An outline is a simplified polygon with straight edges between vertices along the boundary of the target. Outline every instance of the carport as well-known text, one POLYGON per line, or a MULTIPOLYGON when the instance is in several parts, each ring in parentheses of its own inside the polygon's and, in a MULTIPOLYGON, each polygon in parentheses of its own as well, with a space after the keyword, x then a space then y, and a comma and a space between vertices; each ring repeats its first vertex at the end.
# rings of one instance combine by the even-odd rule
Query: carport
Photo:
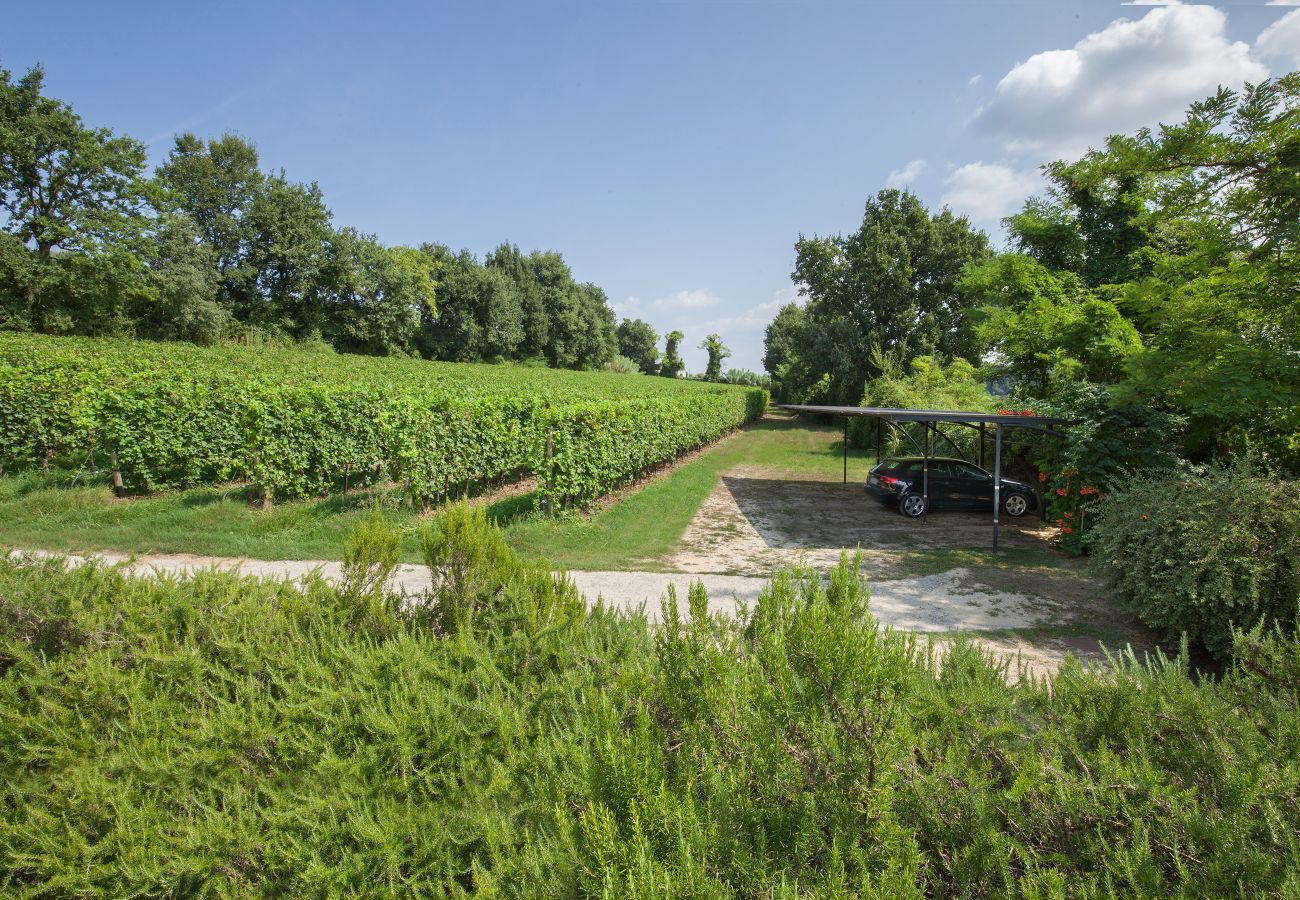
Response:
MULTIPOLYGON (((793 412, 844 417, 844 481, 847 485, 848 451, 848 421, 851 416, 874 417, 911 441, 924 459, 922 487, 927 519, 929 507, 929 469, 939 439, 946 440, 960 456, 965 457, 957 446, 940 428, 941 424, 972 428, 979 432, 977 465, 986 469, 985 456, 989 429, 993 432, 994 456, 993 474, 994 480, 992 548, 996 553, 999 549, 1003 447, 1004 431, 1014 429, 1030 431, 1056 437, 1061 435, 1057 428, 1071 424, 1071 420, 1057 417, 1005 412, 993 413, 865 407, 798 405, 781 405, 775 407, 793 412), (900 424, 919 424, 924 425, 925 439, 923 448, 900 424)), ((883 427, 877 429, 876 459, 880 459, 883 427)), ((1045 512, 1045 503, 1040 503, 1040 516, 1045 512)))

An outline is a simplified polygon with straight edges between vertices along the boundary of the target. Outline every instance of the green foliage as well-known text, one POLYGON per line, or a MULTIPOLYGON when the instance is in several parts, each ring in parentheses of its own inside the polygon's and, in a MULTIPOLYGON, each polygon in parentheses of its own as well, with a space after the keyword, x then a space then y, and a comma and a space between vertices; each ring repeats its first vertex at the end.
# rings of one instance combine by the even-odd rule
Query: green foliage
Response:
POLYGON ((1105 387, 1083 384, 1068 385, 1053 403, 1037 405, 1035 412, 1066 418, 1073 423, 1053 439, 1034 442, 1031 454, 1058 527, 1058 544, 1070 552, 1080 553, 1089 547, 1090 509, 1113 490, 1138 473, 1169 473, 1179 464, 1178 436, 1183 426, 1178 417, 1146 405, 1127 402, 1105 387))
POLYGON ((131 137, 114 135, 110 128, 88 128, 66 103, 43 95, 44 71, 38 65, 16 80, 8 70, 0 67, 0 209, 3 213, 3 230, 19 240, 6 246, 6 281, 12 293, 0 297, 5 324, 53 333, 85 329, 90 322, 103 331, 114 329, 125 291, 138 265, 131 252, 145 226, 142 174, 145 163, 145 146, 131 137), (103 285, 75 277, 82 272, 62 259, 62 254, 86 254, 102 265, 108 277, 103 285), (92 293, 91 310, 77 291, 92 293), (111 310, 92 309, 107 303, 111 310))
POLYGON ((1182 443, 1192 460, 1225 459, 1247 451, 1262 452, 1294 471, 1300 471, 1300 314, 1295 298, 1300 269, 1300 161, 1295 138, 1300 72, 1235 91, 1225 89, 1191 106, 1184 121, 1109 138, 1105 146, 1074 162, 1056 162, 1047 167, 1052 190, 1007 221, 1015 244, 1037 262, 1013 255, 966 276, 973 299, 997 306, 981 333, 1000 354, 1006 372, 1039 398, 1053 396, 1065 382, 1082 379, 1115 386, 1114 393, 1128 404, 1150 404, 1177 414, 1186 423, 1182 443))
MULTIPOLYGON (((979 350, 971 326, 968 308, 956 286, 965 266, 984 262, 990 255, 986 236, 946 209, 931 215, 912 193, 886 189, 868 200, 860 229, 851 234, 808 238, 801 236, 796 245, 797 260, 793 278, 808 299, 802 318, 803 327, 793 331, 793 353, 803 370, 799 385, 789 385, 797 393, 829 375, 830 401, 852 405, 860 395, 867 380, 880 374, 873 362, 873 348, 907 357, 936 354, 978 361, 979 350)), ((783 388, 798 370, 791 361, 784 378, 770 365, 791 352, 783 347, 771 354, 768 371, 782 380, 783 388)))
POLYGON ((646 374, 657 374, 659 353, 657 348, 658 334, 650 324, 639 319, 625 319, 618 324, 617 332, 618 352, 623 356, 631 360, 646 374))
POLYGON ((621 374, 637 374, 641 372, 641 368, 636 361, 625 356, 621 355, 616 355, 603 366, 603 371, 621 374))
POLYGON ((1114 490, 1101 502, 1091 541, 1097 570, 1108 578, 1121 600, 1153 627, 1175 638, 1182 633, 1220 657, 1227 657, 1233 645, 1233 631, 1266 622, 1293 632, 1300 624, 1300 484, 1244 463, 1230 468, 1213 468, 1203 472, 1161 472, 1136 477, 1114 490))
MULTIPOLYGON (((962 359, 949 360, 928 356, 915 358, 905 364, 897 353, 889 354, 877 351, 873 357, 873 367, 882 374, 867 383, 859 405, 872 407, 993 412, 998 407, 973 365, 962 359)), ((854 417, 849 424, 850 442, 857 447, 874 448, 880 429, 883 453, 915 452, 917 444, 906 442, 899 429, 910 430, 915 440, 924 443, 924 429, 905 425, 892 428, 874 418, 854 417)), ((959 455, 970 456, 978 438, 967 429, 948 429, 946 433, 955 445, 941 440, 935 451, 940 455, 951 455, 955 449, 959 455)))
POLYGON ((338 350, 384 356, 422 355, 450 361, 543 361, 556 368, 599 369, 618 351, 613 311, 599 286, 577 282, 560 254, 501 245, 481 264, 468 250, 454 255, 445 246, 387 247, 352 228, 336 228, 318 184, 291 182, 283 172, 263 172, 256 147, 234 132, 207 140, 181 133, 151 182, 144 179, 145 148, 132 138, 85 127, 68 105, 42 95, 44 74, 38 66, 19 80, 0 67, 0 206, 7 224, 0 231, 0 329, 58 334, 137 336, 211 344, 224 340, 327 345, 338 350))
POLYGON ((724 383, 764 388, 770 390, 772 385, 770 377, 764 374, 745 369, 727 369, 722 375, 720 380, 724 383))
POLYGON ((269 499, 313 496, 384 477, 404 482, 414 503, 427 506, 479 486, 536 473, 539 496, 552 507, 587 505, 619 485, 762 414, 767 402, 764 390, 638 380, 631 395, 627 380, 615 375, 565 375, 532 369, 389 361, 304 353, 125 342, 50 339, 0 335, 0 466, 44 465, 66 453, 77 463, 91 453, 114 454, 128 487, 145 491, 247 478, 269 499))
POLYGON ((1051 399, 1067 386, 1083 381, 1111 385, 1123 377, 1125 364, 1143 347, 1137 330, 1112 302, 1090 294, 1072 272, 1053 272, 1026 256, 1003 254, 986 264, 968 269, 958 287, 980 310, 982 318, 975 329, 981 341, 992 351, 988 372, 995 377, 1008 377, 1023 392, 1036 398, 1051 399))
POLYGON ((116 571, 0 557, 0 841, 0 890, 18 897, 54 894, 650 896, 1107 897, 1287 896, 1297 890, 1300 717, 1296 692, 1300 641, 1261 630, 1239 636, 1233 664, 1221 680, 1191 678, 1185 661, 1114 659, 1110 670, 1088 671, 1070 662, 1051 683, 1005 680, 1006 671, 959 638, 941 656, 875 624, 854 562, 844 560, 827 581, 810 571, 780 573, 741 620, 711 617, 698 584, 681 610, 670 594, 661 628, 600 608, 587 612, 568 579, 512 557, 477 511, 455 507, 425 537, 440 586, 426 598, 390 599, 387 620, 358 618, 355 599, 317 579, 300 587, 209 572, 185 579, 129 579, 116 571))
POLYGON ((349 534, 344 548, 342 560, 342 575, 339 585, 340 597, 355 603, 359 626, 374 630, 392 618, 392 609, 389 603, 389 581, 400 560, 401 548, 401 533, 385 518, 376 504, 372 509, 370 517, 358 523, 349 534))
POLYGON ((677 351, 684 336, 681 331, 675 330, 668 333, 665 337, 665 348, 659 372, 663 377, 674 378, 679 377, 685 370, 684 362, 677 351))
POLYGON ((722 342, 720 335, 715 333, 707 336, 704 341, 700 344, 700 348, 706 350, 709 358, 703 378, 709 381, 722 381, 722 364, 725 359, 731 356, 731 352, 722 342))

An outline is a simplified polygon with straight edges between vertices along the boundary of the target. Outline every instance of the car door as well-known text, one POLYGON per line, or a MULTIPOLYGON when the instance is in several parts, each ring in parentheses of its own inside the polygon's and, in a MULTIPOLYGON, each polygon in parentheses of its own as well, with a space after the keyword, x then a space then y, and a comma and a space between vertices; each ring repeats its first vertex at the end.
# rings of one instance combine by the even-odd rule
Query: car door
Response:
POLYGON ((930 484, 929 494, 932 508, 953 508, 960 504, 956 493, 957 480, 953 478, 952 464, 944 460, 935 460, 930 462, 929 480, 930 484))
POLYGON ((992 508, 993 496, 993 480, 991 475, 979 467, 963 462, 952 463, 954 492, 957 502, 962 508, 983 510, 992 508))

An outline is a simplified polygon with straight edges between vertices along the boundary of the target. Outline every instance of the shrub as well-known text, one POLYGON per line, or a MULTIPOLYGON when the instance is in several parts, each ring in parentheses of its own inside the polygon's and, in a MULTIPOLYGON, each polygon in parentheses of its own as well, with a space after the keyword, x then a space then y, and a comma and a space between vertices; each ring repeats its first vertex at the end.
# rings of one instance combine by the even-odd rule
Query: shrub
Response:
MULTIPOLYGON (((0 892, 6 896, 335 896, 1060 897, 1296 896, 1300 889, 1299 640, 1262 628, 1238 636, 1234 663, 1220 680, 1190 678, 1185 658, 1139 662, 1128 653, 1100 672, 1069 663, 1050 685, 1027 678, 1008 685, 1005 669, 960 638, 942 656, 876 624, 854 562, 842 560, 829 577, 805 570, 779 574, 740 620, 710 615, 701 585, 691 587, 684 614, 670 596, 661 628, 651 630, 643 617, 585 608, 568 580, 513 555, 479 513, 459 506, 438 522, 425 544, 447 580, 424 602, 393 603, 387 624, 358 623, 354 597, 316 578, 298 586, 208 571, 188 578, 128 578, 120 571, 0 556, 0 892), (429 614, 448 602, 447 629, 429 614)), ((348 555, 356 572, 380 572, 391 556, 382 523, 356 534, 348 555)))
POLYGON ((1066 551, 1078 554, 1088 549, 1093 507, 1117 485, 1139 472, 1171 471, 1179 462, 1176 436, 1181 430, 1181 419, 1168 413, 1142 404, 1117 400, 1105 386, 1076 383, 1064 387, 1055 402, 1034 404, 1039 413, 1071 419, 1074 424, 1060 430, 1058 437, 1034 439, 1030 455, 1039 470, 1043 492, 1059 530, 1056 542, 1066 551))
POLYGON ((1100 504, 1091 539, 1095 568, 1107 578, 1121 600, 1151 626, 1176 639, 1181 633, 1221 658, 1231 649, 1233 628, 1249 628, 1264 620, 1294 630, 1300 610, 1300 482, 1283 479, 1245 464, 1229 468, 1213 468, 1200 473, 1185 470, 1151 473, 1131 479, 1110 493, 1100 504))
MULTIPOLYGON (((991 412, 996 410, 996 400, 988 392, 974 367, 964 359, 946 360, 939 357, 917 357, 906 364, 896 355, 876 353, 873 361, 881 370, 881 375, 867 382, 860 406, 991 412)), ((881 431, 882 453, 915 452, 917 445, 900 437, 900 429, 910 429, 919 444, 924 445, 924 429, 918 425, 889 427, 875 418, 853 417, 849 424, 850 443, 855 446, 874 449, 877 441, 877 430, 881 431)), ((972 457, 975 453, 977 438, 969 429, 948 428, 946 433, 956 446, 939 439, 936 455, 952 455, 956 448, 961 456, 972 457)))
POLYGON ((604 371, 619 374, 638 374, 642 371, 637 363, 628 357, 620 355, 615 355, 602 367, 604 371))

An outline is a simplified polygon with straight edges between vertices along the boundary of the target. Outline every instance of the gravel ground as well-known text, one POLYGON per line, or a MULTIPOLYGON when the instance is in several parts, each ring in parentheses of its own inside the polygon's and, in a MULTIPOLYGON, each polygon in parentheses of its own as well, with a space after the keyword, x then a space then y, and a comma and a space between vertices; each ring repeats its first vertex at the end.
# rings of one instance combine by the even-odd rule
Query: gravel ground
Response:
MULTIPOLYGON (((883 625, 902 630, 921 632, 973 631, 1030 627, 1049 624, 1059 613, 1041 599, 971 584, 967 570, 958 568, 944 573, 871 582, 871 609, 883 625)), ((568 574, 591 604, 602 598, 607 605, 630 610, 643 606, 652 623, 660 619, 660 600, 673 585, 683 609, 691 582, 701 580, 710 598, 710 611, 732 615, 740 602, 753 606, 766 583, 766 578, 733 575, 632 572, 575 571, 568 574)), ((265 578, 299 580, 315 572, 333 582, 342 576, 338 561, 272 561, 184 555, 149 555, 134 557, 125 554, 105 552, 64 557, 74 566, 91 561, 122 566, 134 575, 146 577, 153 573, 186 574, 207 569, 236 570, 245 575, 265 578)), ((431 583, 426 566, 401 564, 395 572, 390 586, 412 595, 424 592, 431 583)), ((24 551, 34 556, 58 556, 40 551, 24 551)))

